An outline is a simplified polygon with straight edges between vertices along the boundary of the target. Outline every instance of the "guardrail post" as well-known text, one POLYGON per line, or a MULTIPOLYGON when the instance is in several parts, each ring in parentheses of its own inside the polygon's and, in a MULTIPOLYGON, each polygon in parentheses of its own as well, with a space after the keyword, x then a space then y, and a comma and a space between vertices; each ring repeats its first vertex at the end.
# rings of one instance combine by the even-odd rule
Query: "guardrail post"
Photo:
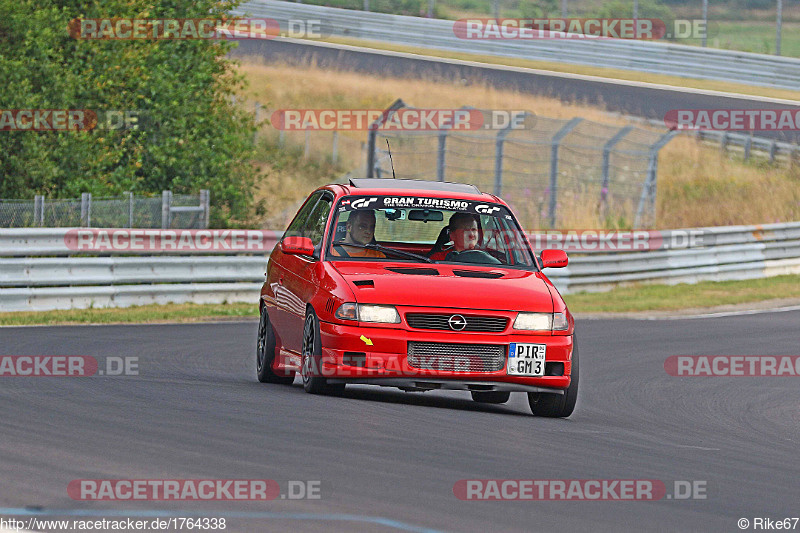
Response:
POLYGON ((729 132, 725 131, 722 134, 720 141, 720 148, 723 154, 727 153, 728 133, 729 132))
POLYGON ((749 160, 751 154, 752 140, 752 133, 745 138, 744 147, 744 159, 745 161, 749 160))
POLYGON ((633 128, 633 126, 625 126, 618 131, 613 137, 606 142, 603 148, 602 175, 602 184, 600 198, 601 206, 605 207, 609 190, 610 182, 610 154, 614 146, 624 138, 633 128))
POLYGON ((128 203, 128 219, 127 228, 133 228, 133 215, 134 205, 133 196, 134 196, 132 192, 124 192, 123 195, 127 197, 128 203))
POLYGON ((665 134, 650 147, 648 159, 648 172, 646 180, 643 186, 634 222, 634 228, 640 227, 641 218, 645 205, 649 200, 653 216, 653 222, 655 222, 655 203, 657 187, 657 179, 658 155, 661 149, 680 133, 677 129, 665 134))
POLYGON ((170 227, 171 223, 171 215, 172 195, 172 191, 166 190, 162 192, 162 229, 166 229, 170 227))
POLYGON ((43 220, 44 202, 44 195, 35 195, 34 200, 34 215, 33 226, 44 226, 43 220))
POLYGON ((550 180, 549 190, 550 194, 548 219, 551 228, 556 226, 557 206, 558 165, 558 158, 559 146, 561 141, 584 119, 577 117, 572 119, 559 130, 554 136, 551 142, 551 157, 550 180))
POLYGON ((777 140, 773 140, 770 145, 769 155, 771 164, 774 164, 776 156, 777 148, 777 140))
POLYGON ((310 154, 310 131, 307 127, 307 125, 305 125, 305 139, 304 154, 304 158, 308 158, 310 154))
POLYGON ((91 193, 82 193, 81 198, 81 227, 91 227, 91 193))
POLYGON ((200 204, 203 209, 202 214, 202 228, 206 229, 209 227, 210 215, 210 191, 206 189, 200 189, 200 204))
POLYGON ((332 164, 336 164, 338 160, 338 131, 334 130, 336 131, 333 131, 332 154, 332 164))

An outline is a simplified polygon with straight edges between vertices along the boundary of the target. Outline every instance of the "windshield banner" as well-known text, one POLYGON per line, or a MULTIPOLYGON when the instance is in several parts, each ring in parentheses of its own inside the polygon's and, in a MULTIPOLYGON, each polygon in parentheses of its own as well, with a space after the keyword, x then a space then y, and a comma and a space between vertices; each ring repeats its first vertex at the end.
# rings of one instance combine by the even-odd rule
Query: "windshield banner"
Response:
POLYGON ((508 219, 512 218, 505 207, 497 204, 459 199, 437 198, 425 196, 351 196, 345 198, 341 201, 339 211, 390 209, 401 209, 405 208, 443 210, 466 212, 480 215, 503 216, 508 219))

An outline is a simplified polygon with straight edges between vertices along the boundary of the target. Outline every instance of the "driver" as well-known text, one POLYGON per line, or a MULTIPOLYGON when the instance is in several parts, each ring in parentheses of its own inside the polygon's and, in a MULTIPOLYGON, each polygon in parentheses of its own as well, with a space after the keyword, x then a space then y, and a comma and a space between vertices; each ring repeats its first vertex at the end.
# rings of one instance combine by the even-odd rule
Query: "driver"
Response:
POLYGON ((450 217, 447 228, 450 239, 454 245, 429 255, 431 260, 451 260, 447 257, 453 252, 459 252, 476 249, 478 245, 479 236, 478 221, 475 215, 469 213, 457 212, 450 217))
POLYGON ((336 256, 343 257, 378 258, 386 258, 385 254, 380 251, 358 247, 348 246, 346 244, 366 245, 374 242, 374 235, 376 224, 376 218, 374 210, 356 210, 350 212, 346 225, 346 236, 343 242, 333 244, 332 254, 336 256))

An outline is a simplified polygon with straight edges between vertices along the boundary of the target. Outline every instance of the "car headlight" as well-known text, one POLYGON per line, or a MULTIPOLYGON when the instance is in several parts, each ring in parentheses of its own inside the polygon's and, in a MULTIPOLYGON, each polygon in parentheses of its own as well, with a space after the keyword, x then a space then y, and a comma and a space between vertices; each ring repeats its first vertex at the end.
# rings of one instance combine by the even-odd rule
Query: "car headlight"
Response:
POLYGON ((400 323, 400 316, 396 308, 392 306, 387 306, 366 304, 344 303, 339 307, 335 313, 336 317, 342 320, 382 323, 400 323))
POLYGON ((400 323, 400 317, 396 308, 392 306, 369 305, 361 304, 358 306, 359 312, 359 320, 366 322, 393 323, 400 323))
POLYGON ((520 330, 543 331, 551 331, 552 327, 552 313, 519 313, 514 323, 514 329, 520 330))
POLYGON ((565 313, 518 313, 517 317, 515 320, 513 328, 517 330, 540 331, 566 331, 569 327, 568 321, 565 313))

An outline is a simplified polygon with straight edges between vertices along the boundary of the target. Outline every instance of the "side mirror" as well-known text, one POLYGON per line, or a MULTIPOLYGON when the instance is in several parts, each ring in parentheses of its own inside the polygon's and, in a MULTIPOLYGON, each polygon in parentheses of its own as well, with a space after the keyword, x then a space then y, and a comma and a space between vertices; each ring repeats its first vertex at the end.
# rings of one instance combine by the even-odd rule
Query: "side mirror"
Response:
POLYGON ((298 255, 313 256, 314 252, 314 246, 312 240, 307 237, 291 236, 282 240, 281 245, 281 249, 285 254, 298 255))
POLYGON ((547 249, 542 251, 541 256, 542 268, 560 268, 568 266, 568 256, 564 250, 556 249, 547 249))

